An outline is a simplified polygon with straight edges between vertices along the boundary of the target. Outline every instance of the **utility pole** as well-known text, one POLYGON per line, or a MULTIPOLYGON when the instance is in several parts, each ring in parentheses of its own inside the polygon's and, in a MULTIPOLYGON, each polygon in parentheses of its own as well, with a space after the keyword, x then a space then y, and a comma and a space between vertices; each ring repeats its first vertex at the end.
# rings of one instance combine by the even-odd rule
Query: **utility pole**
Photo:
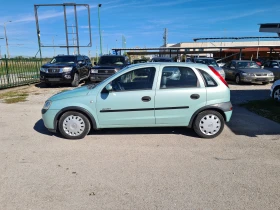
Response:
POLYGON ((54 40, 54 35, 52 38, 53 45, 54 55, 55 57, 56 51, 55 53, 54 40))
POLYGON ((98 17, 99 29, 100 43, 100 53, 102 56, 102 38, 100 26, 100 9, 99 9, 102 5, 103 4, 98 4, 98 17))
POLYGON ((6 43, 6 48, 8 57, 10 60, 10 56, 8 44, 8 39, 6 29, 6 25, 8 22, 12 22, 13 21, 8 21, 4 23, 4 31, 6 43))

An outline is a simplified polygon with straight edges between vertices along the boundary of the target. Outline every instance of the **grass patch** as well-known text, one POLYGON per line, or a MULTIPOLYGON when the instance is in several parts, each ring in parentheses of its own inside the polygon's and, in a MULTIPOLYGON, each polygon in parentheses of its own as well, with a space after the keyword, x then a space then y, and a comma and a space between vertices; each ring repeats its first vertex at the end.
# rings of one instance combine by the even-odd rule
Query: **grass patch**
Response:
POLYGON ((16 103, 21 102, 27 101, 26 100, 27 96, 21 96, 17 97, 9 98, 4 99, 4 102, 8 104, 16 103))
POLYGON ((25 92, 18 92, 14 91, 11 91, 7 92, 0 94, 0 100, 1 98, 4 102, 9 104, 14 103, 22 102, 26 101, 26 97, 27 98, 29 94, 25 92))
POLYGON ((251 101, 247 103, 242 104, 240 105, 255 113, 259 115, 272 120, 276 122, 280 123, 280 104, 278 101, 271 99, 267 99, 265 100, 261 100, 251 101))

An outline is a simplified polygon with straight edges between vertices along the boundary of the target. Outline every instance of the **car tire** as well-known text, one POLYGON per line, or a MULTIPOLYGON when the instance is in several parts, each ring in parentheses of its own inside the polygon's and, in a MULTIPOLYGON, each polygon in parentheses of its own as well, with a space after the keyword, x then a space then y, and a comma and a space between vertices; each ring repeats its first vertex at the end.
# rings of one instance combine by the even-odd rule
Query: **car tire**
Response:
POLYGON ((81 139, 85 137, 89 132, 91 128, 91 125, 87 117, 83 114, 79 112, 71 111, 67 112, 65 112, 60 118, 58 124, 59 131, 63 137, 67 138, 68 139, 81 139))
POLYGON ((202 112, 198 114, 194 122, 193 128, 197 135, 203 138, 214 138, 218 136, 223 130, 225 122, 223 117, 219 112, 211 110, 205 110, 207 111, 202 111, 202 112))
POLYGON ((272 98, 275 100, 278 100, 280 97, 280 86, 276 86, 278 87, 275 87, 272 94, 272 98))
POLYGON ((78 86, 80 81, 79 75, 80 74, 76 73, 74 75, 73 81, 71 83, 72 87, 77 87, 78 86))
POLYGON ((238 73, 235 77, 235 83, 240 85, 242 83, 240 77, 240 75, 238 73))

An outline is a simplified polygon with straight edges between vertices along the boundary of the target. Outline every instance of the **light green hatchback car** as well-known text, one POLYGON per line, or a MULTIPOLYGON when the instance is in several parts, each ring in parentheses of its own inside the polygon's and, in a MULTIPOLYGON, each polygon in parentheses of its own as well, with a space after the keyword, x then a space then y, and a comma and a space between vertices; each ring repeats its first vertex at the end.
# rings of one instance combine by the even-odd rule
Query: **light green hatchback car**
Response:
POLYGON ((47 129, 53 132, 60 132, 65 138, 72 139, 80 139, 85 137, 91 129, 135 127, 175 127, 180 126, 193 128, 200 137, 207 138, 213 138, 217 136, 222 132, 225 123, 230 120, 232 113, 232 105, 230 101, 230 90, 226 82, 213 67, 200 64, 167 62, 169 63, 143 63, 128 66, 100 83, 96 85, 90 85, 81 87, 54 95, 46 101, 42 110, 42 118, 47 129))

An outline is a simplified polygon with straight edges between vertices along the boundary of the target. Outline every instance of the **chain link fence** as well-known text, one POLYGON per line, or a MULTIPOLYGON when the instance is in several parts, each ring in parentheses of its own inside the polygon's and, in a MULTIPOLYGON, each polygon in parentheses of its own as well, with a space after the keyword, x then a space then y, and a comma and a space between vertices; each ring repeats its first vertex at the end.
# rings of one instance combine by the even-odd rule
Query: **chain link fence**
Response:
POLYGON ((40 68, 43 62, 39 59, 9 59, 5 57, 5 58, 0 59, 0 89, 8 88, 13 87, 29 84, 39 82, 40 80, 40 68))

